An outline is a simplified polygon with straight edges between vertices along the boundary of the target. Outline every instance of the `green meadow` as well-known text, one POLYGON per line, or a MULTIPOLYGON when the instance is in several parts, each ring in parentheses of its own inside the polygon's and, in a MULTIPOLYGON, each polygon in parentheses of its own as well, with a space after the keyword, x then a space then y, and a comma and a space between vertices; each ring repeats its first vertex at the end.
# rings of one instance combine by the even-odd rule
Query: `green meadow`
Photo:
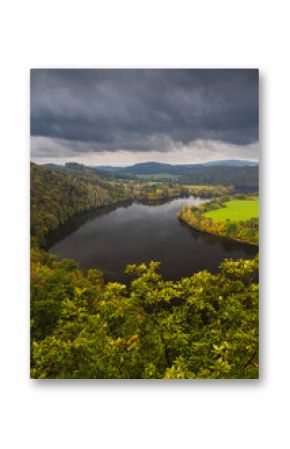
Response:
POLYGON ((257 196, 252 199, 242 200, 232 200, 224 203, 225 207, 218 209, 206 212, 204 215, 216 221, 224 221, 228 219, 233 222, 237 222, 249 220, 251 218, 255 218, 259 216, 259 200, 257 196))

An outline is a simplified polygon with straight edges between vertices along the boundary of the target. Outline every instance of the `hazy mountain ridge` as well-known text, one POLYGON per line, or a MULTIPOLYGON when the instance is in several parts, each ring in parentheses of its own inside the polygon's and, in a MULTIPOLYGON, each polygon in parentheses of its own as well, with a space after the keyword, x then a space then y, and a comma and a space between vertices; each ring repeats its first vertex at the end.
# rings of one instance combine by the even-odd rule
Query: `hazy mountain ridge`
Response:
POLYGON ((170 164, 160 163, 152 161, 152 162, 139 163, 129 166, 124 167, 102 166, 94 166, 92 167, 98 170, 107 171, 116 173, 139 174, 169 173, 176 174, 186 174, 191 170, 196 168, 209 167, 249 167, 258 166, 258 162, 243 160, 218 160, 204 163, 192 164, 170 164))
POLYGON ((259 168, 258 164, 251 161, 229 160, 224 161, 217 161, 203 164, 173 165, 154 162, 139 163, 129 167, 111 167, 101 166, 98 167, 88 166, 76 163, 66 163, 64 166, 52 164, 47 164, 44 166, 61 172, 69 172, 77 176, 97 176, 99 180, 103 179, 112 180, 117 179, 121 180, 132 179, 142 181, 157 181, 168 182, 185 185, 189 184, 194 185, 215 185, 234 186, 236 191, 245 192, 258 192, 259 188, 259 168))

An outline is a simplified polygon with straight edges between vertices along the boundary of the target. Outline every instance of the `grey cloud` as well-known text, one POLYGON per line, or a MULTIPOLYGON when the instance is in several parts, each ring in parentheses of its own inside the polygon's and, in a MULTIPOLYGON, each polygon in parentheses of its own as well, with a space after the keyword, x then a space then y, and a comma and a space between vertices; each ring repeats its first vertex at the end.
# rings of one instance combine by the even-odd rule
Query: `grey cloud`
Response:
POLYGON ((31 135, 63 140, 67 140, 72 152, 91 151, 95 152, 124 150, 135 151, 169 151, 172 141, 174 146, 183 145, 198 139, 209 139, 241 145, 246 145, 258 141, 258 70, 246 70, 49 70, 41 69, 31 71, 31 135))
POLYGON ((74 161, 86 164, 105 165, 128 165, 139 162, 146 162, 154 160, 159 162, 174 163, 197 163, 215 160, 228 159, 240 159, 257 160, 259 149, 258 143, 253 143, 245 145, 239 145, 213 140, 204 140, 200 139, 184 144, 167 139, 166 145, 167 151, 158 151, 158 140, 153 140, 151 143, 150 151, 146 150, 133 151, 122 149, 115 150, 114 152, 96 151, 92 143, 71 141, 46 137, 31 137, 32 157, 33 161, 40 163, 53 162, 62 163, 74 161))

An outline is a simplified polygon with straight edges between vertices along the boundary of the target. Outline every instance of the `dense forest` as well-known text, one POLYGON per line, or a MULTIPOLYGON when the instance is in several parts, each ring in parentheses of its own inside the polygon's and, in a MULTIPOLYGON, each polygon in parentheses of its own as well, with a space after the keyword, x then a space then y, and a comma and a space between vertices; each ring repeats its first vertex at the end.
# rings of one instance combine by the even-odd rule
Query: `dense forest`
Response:
POLYGON ((189 173, 181 177, 180 182, 184 183, 201 184, 213 185, 217 184, 228 185, 233 185, 237 191, 244 192, 253 192, 258 191, 259 187, 258 172, 258 167, 238 167, 234 168, 230 167, 211 167, 201 168, 197 167, 189 173))
POLYGON ((198 378, 258 378, 258 260, 224 260, 217 275, 204 270, 177 281, 165 281, 158 272, 158 262, 127 266, 127 272, 131 279, 127 285, 115 282, 104 283, 102 273, 98 268, 82 271, 74 260, 58 260, 43 249, 47 234, 78 212, 125 200, 150 200, 173 198, 184 195, 197 194, 209 197, 222 196, 233 189, 219 186, 183 186, 170 183, 141 182, 130 179, 107 178, 90 171, 85 172, 77 167, 63 170, 45 168, 32 164, 31 173, 31 377, 36 378, 121 378, 193 379, 198 378))

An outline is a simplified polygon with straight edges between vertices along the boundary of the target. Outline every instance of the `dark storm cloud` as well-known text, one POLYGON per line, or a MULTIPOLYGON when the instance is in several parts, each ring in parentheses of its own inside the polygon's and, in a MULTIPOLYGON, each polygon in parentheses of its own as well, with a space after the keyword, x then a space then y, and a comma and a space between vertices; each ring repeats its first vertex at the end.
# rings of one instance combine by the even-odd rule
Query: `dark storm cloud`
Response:
POLYGON ((96 152, 125 150, 134 151, 169 151, 171 142, 184 145, 198 139, 207 139, 241 145, 250 144, 258 140, 258 70, 31 70, 31 134, 63 141, 69 141, 73 152, 92 151, 96 152))

